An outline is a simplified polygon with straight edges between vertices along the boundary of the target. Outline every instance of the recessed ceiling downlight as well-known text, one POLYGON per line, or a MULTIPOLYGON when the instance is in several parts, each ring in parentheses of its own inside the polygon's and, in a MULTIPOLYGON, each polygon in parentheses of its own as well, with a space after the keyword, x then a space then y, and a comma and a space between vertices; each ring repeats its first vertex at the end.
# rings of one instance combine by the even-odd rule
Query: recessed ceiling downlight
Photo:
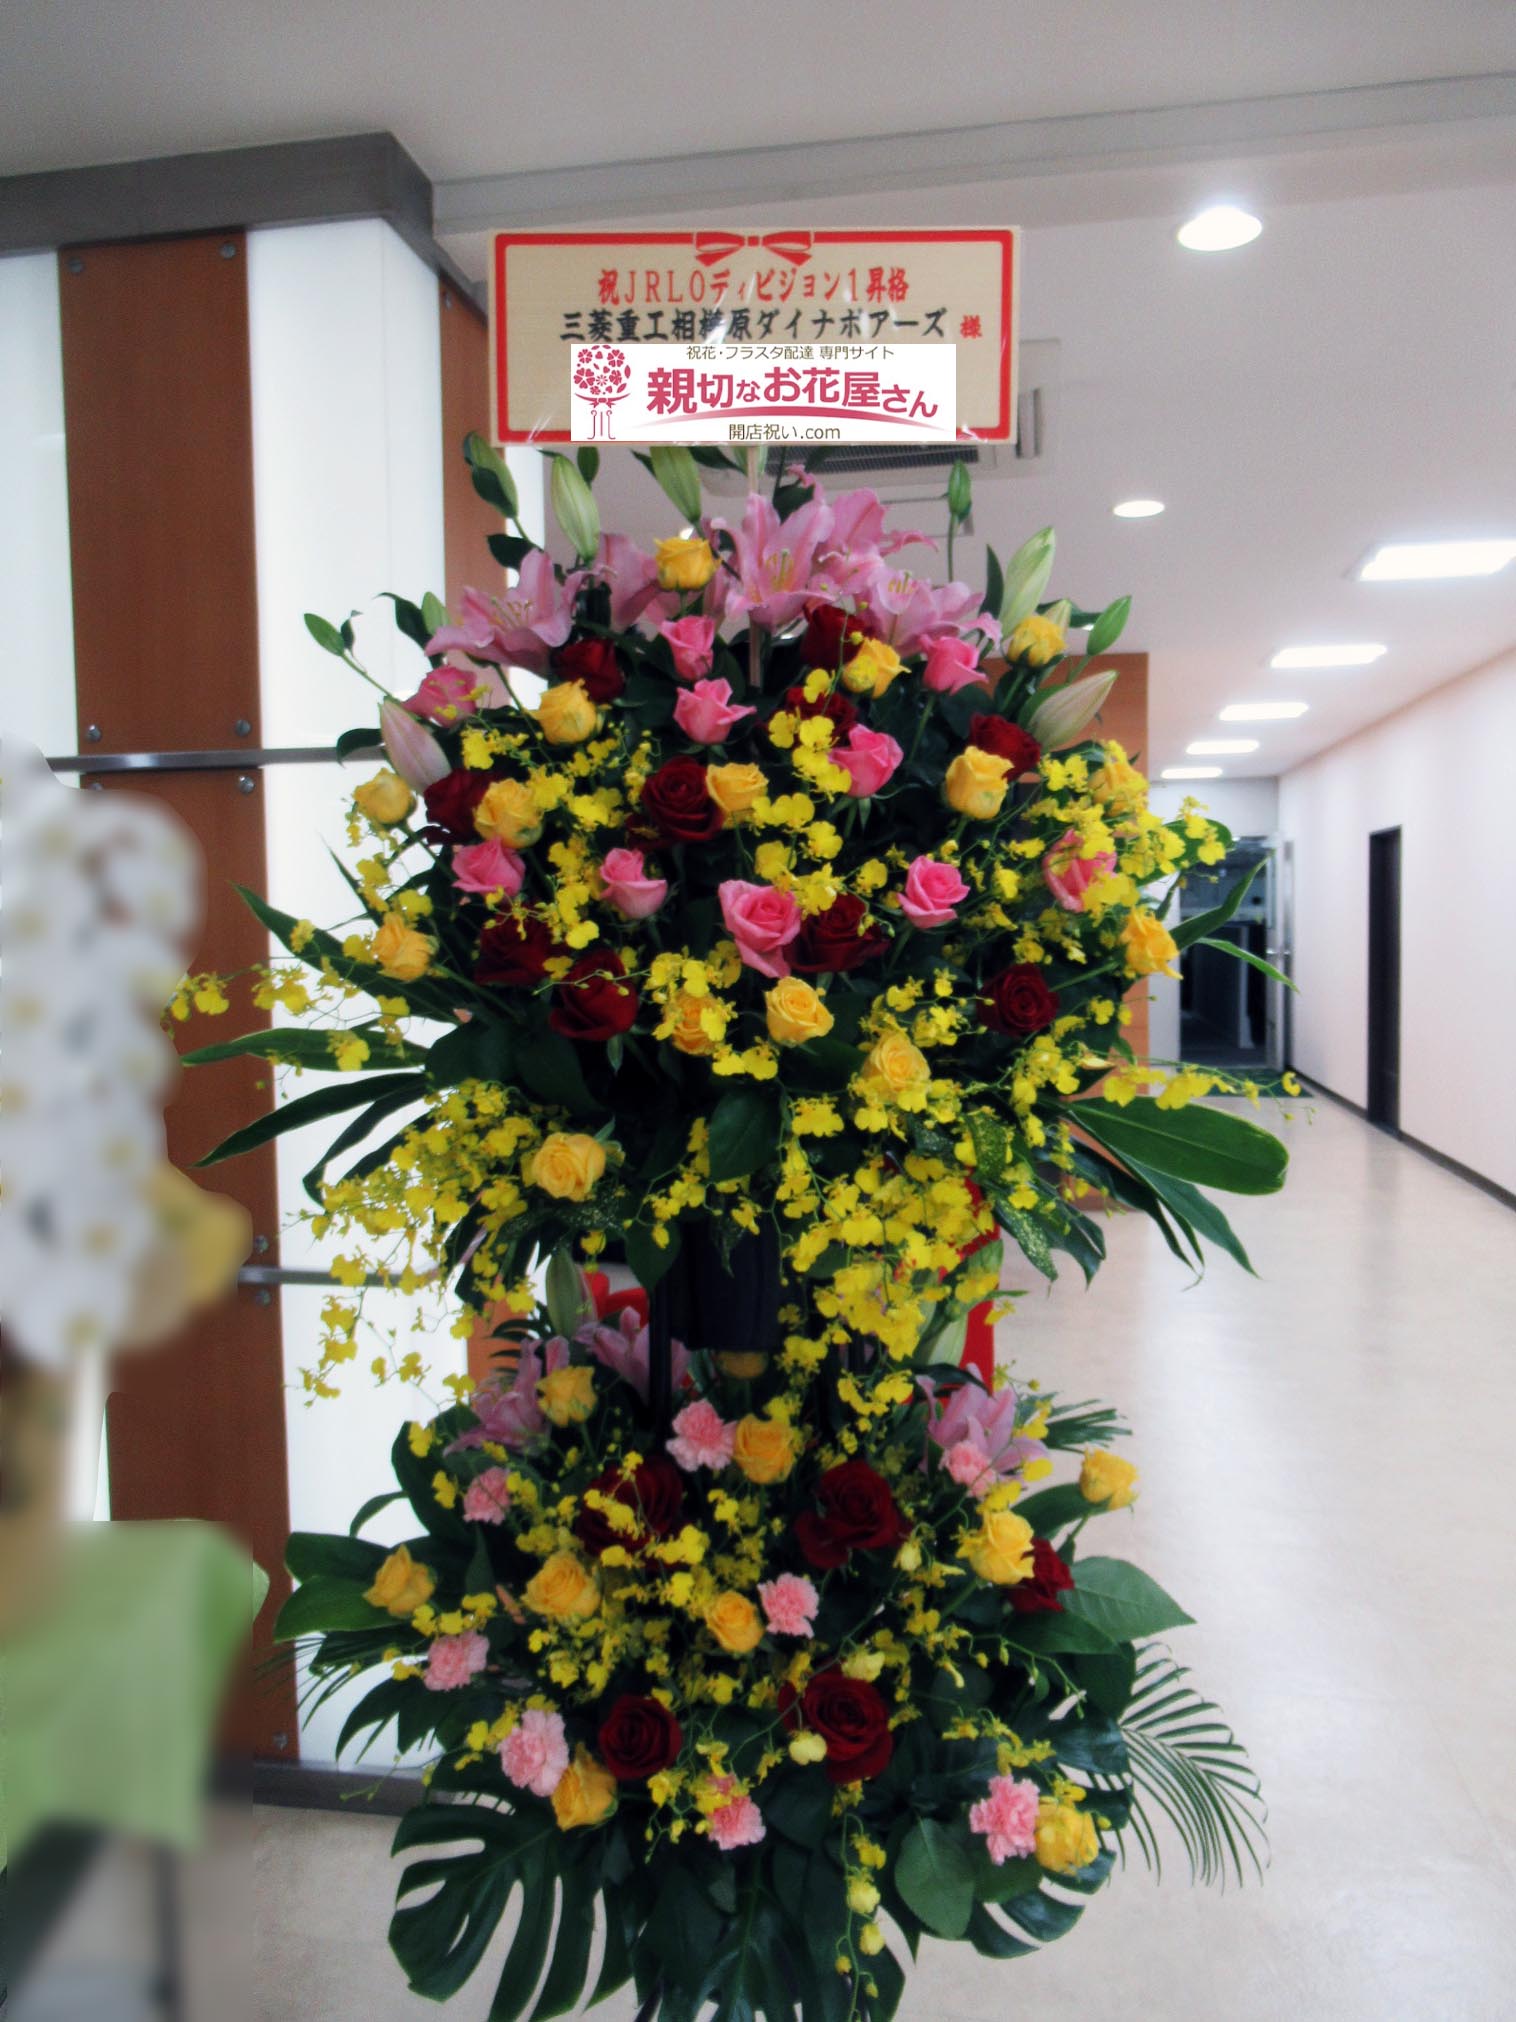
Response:
POLYGON ((1117 503, 1112 509, 1114 516, 1126 519, 1139 519, 1157 516, 1165 511, 1165 506, 1162 501, 1150 498, 1134 498, 1117 503))
POLYGON ((1353 643, 1291 646, 1280 649, 1268 663, 1275 669, 1322 669, 1367 666, 1386 654, 1387 646, 1381 643, 1359 642, 1353 643))
POLYGON ((1179 243, 1188 249, 1203 252, 1218 252, 1243 246, 1257 238, 1263 229, 1261 220, 1237 206, 1224 204, 1206 208, 1183 224, 1176 233, 1179 243))
POLYGON ((1219 720, 1229 722, 1259 722, 1293 720, 1307 713, 1309 705, 1302 701, 1263 700, 1240 702, 1224 706, 1219 712, 1219 720))

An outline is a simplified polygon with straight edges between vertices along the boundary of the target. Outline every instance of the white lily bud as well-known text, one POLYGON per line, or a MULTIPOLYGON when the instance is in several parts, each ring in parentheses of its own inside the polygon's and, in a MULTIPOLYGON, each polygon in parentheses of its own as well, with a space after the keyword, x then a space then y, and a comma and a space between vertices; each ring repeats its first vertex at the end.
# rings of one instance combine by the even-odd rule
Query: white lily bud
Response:
POLYGON ((1034 709, 1025 726, 1045 751, 1057 749, 1074 741, 1090 724, 1103 706, 1118 676, 1118 670, 1110 669, 1085 676, 1052 690, 1034 709))
POLYGON ((571 1338, 582 1326, 596 1319, 596 1310, 586 1276, 565 1247, 553 1251, 545 1275, 545 1299, 550 1323, 555 1334, 571 1338))
POLYGON ((1051 575, 1055 550, 1055 533, 1050 526, 1032 536, 1007 563, 1004 573, 1000 623, 1002 636, 1009 634, 1020 620, 1035 610, 1041 599, 1051 575))
POLYGON ((390 697, 382 704, 380 714, 381 738, 393 769, 417 792, 446 777, 452 768, 431 730, 399 702, 390 697))
POLYGON ((599 512, 589 487, 575 463, 560 455, 552 458, 550 469, 550 497, 555 517, 582 561, 589 561, 597 554, 600 536, 599 512))

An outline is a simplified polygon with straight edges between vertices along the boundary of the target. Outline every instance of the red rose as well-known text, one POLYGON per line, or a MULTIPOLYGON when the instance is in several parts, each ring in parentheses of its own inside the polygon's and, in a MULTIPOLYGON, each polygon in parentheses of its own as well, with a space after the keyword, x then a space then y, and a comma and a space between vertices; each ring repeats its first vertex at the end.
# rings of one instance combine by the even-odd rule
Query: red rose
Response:
POLYGON ((815 1490, 822 1512, 805 1512, 796 1520, 795 1533, 802 1552, 811 1566, 822 1570, 841 1566, 853 1549, 893 1549, 905 1541, 910 1529, 899 1509, 889 1484, 864 1460, 855 1458, 824 1472, 815 1490))
POLYGON ((824 1766, 828 1778, 836 1785, 878 1777, 888 1765, 894 1751, 887 1704, 876 1688, 866 1680, 852 1678, 830 1668, 813 1678, 801 1696, 788 1684, 781 1687, 778 1702, 783 1724, 790 1733, 804 1726, 821 1736, 828 1746, 824 1766))
POLYGON ((497 775, 490 772, 463 769, 454 771, 424 789, 424 798, 430 826, 452 842, 473 842, 479 840, 473 819, 474 810, 497 775))
POLYGON ((970 721, 969 743, 1010 761, 1010 776, 1014 778, 1035 768, 1041 756, 1040 743, 1018 725, 1005 718, 989 714, 975 714, 970 721))
POLYGON ((604 1042, 630 1029, 636 1018, 639 1002, 637 991, 626 981, 621 956, 612 950, 590 951, 577 958, 556 990, 548 1021, 552 1029, 569 1038, 589 1042, 604 1042))
POLYGON ((988 984, 986 996, 980 1000, 983 1023, 991 1029, 1016 1037, 1028 1037, 1050 1026, 1058 1014, 1058 996, 1048 987, 1038 966, 1024 963, 1011 966, 988 984))
POLYGON ((854 655, 859 637, 878 637, 877 627, 863 614, 849 612, 836 605, 813 603, 807 607, 808 624, 801 640, 801 655, 806 666, 836 673, 845 660, 854 655))
POLYGON ((660 1702, 652 1698, 624 1693, 614 1701, 598 1731, 599 1754, 617 1781, 642 1782, 671 1765, 680 1753, 683 1738, 680 1724, 660 1702))
POLYGON ((1062 1604, 1057 1597, 1060 1592, 1071 1589, 1074 1583, 1070 1569, 1047 1540, 1038 1537, 1033 1543, 1033 1573, 1031 1578, 1018 1583, 1009 1589, 1011 1605, 1018 1613, 1062 1612, 1062 1604))
POLYGON ((824 912, 807 918, 788 951, 792 969, 804 974, 849 971, 882 954, 889 943, 871 922, 864 901, 846 893, 838 897, 824 912))
POLYGON ((639 803, 642 814, 660 839, 671 844, 710 841, 724 827, 724 812, 707 791, 705 766, 693 758, 682 757, 669 760, 644 782, 639 803))
POLYGON ((475 981, 490 985, 530 987, 543 980, 547 960, 560 952, 546 923, 535 915, 508 913, 495 920, 481 935, 474 971, 475 981))
POLYGON ((839 690, 829 691, 814 701, 807 698, 802 683, 784 690, 783 710, 803 718, 825 716, 834 725, 833 744, 842 741, 858 720, 858 710, 846 694, 839 690))
POLYGON ((640 1519, 640 1526, 629 1532, 617 1531, 604 1513, 586 1505, 574 1522, 574 1535, 596 1558, 615 1543, 634 1553, 644 1550, 652 1537, 667 1537, 678 1529, 683 1519, 683 1480, 674 1462, 665 1456, 654 1456, 643 1462, 630 1477, 621 1466, 609 1468, 588 1485, 606 1498, 632 1509, 640 1519))
POLYGON ((621 695, 625 686, 625 679, 611 641, 599 638, 582 638, 557 649, 551 656, 552 671, 560 680, 580 682, 596 705, 610 703, 621 695))

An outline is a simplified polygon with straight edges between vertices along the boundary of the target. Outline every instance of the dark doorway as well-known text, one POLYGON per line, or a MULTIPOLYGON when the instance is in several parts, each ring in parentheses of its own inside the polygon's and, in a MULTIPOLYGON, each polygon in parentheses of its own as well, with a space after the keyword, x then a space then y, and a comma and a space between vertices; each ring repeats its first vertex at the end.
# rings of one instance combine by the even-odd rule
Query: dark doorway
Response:
MULTIPOLYGON (((1187 1062, 1243 1074, 1259 1072, 1270 1065, 1268 985, 1265 976, 1247 961, 1202 941, 1187 947, 1181 967, 1179 1055, 1187 1062)), ((1275 839, 1267 837, 1238 837, 1220 865, 1197 868, 1187 875, 1179 894, 1179 917, 1188 920, 1214 907, 1251 872, 1253 879, 1235 916, 1208 938, 1226 943, 1259 960, 1272 959, 1276 935, 1272 910, 1275 887, 1271 873, 1275 839)))
POLYGON ((1368 1037, 1367 1112, 1372 1123, 1389 1130, 1399 1129, 1400 985, 1401 949, 1401 832, 1399 827, 1371 834, 1369 840, 1368 1037))

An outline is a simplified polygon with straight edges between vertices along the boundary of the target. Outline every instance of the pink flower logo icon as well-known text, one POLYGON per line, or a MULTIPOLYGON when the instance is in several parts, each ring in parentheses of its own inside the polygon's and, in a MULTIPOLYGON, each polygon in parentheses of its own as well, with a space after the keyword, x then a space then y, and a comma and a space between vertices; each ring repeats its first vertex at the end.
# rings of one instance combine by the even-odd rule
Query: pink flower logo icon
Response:
POLYGON ((610 440, 610 406, 628 393, 631 374, 630 367, 620 347, 601 344, 578 347, 572 374, 573 387, 580 396, 592 405, 592 436, 610 440))

